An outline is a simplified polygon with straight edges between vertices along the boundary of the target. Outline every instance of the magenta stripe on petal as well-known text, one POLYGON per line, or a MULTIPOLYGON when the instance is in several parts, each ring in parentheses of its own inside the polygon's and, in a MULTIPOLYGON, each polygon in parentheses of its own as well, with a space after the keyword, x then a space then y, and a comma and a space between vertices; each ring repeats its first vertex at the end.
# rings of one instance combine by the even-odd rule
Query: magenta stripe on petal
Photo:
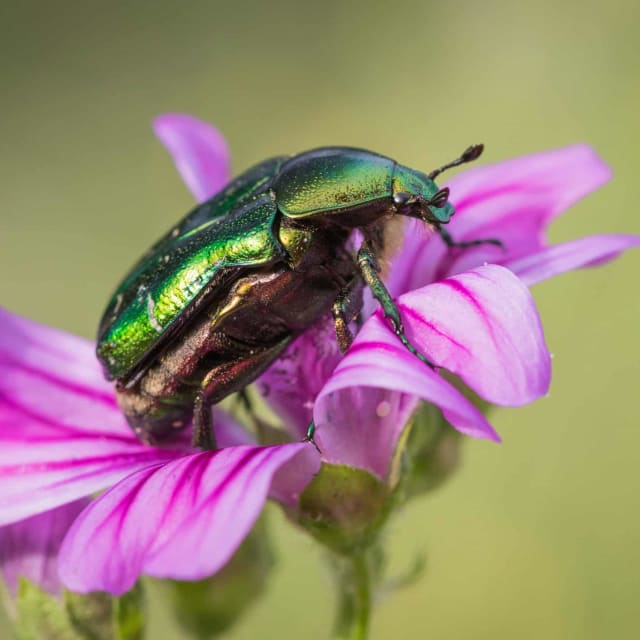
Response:
POLYGON ((20 578, 25 578, 52 595, 60 595, 63 589, 58 576, 58 551, 69 528, 75 519, 90 501, 87 499, 82 499, 10 525, 0 527, 0 572, 11 593, 15 596, 20 578))
POLYGON ((585 144, 576 144, 566 147, 527 155, 489 165, 470 168, 450 179, 448 183, 457 213, 472 207, 483 201, 508 193, 547 194, 552 203, 549 213, 551 218, 561 213, 580 199, 609 181, 612 175, 610 169, 590 146, 585 144))
POLYGON ((504 242, 505 250, 489 244, 467 249, 448 249, 435 233, 427 234, 420 227, 421 223, 413 221, 407 223, 404 246, 394 257, 388 284, 392 294, 396 296, 451 275, 488 263, 507 265, 513 261, 541 251, 546 246, 546 230, 550 222, 581 198, 606 183, 612 172, 589 146, 575 145, 566 148, 529 155, 488 166, 467 169, 451 179, 448 183, 456 212, 447 229, 456 241, 469 241, 485 238, 495 238, 504 242))
POLYGON ((318 393, 330 376, 341 357, 337 344, 333 319, 329 315, 308 330, 287 348, 286 352, 257 380, 257 386, 265 400, 282 421, 284 427, 295 438, 301 438, 305 435, 313 414, 313 406, 318 393))
POLYGON ((438 365, 458 375, 483 398, 492 403, 509 406, 518 406, 532 401, 546 394, 550 383, 550 359, 541 324, 533 299, 524 284, 507 269, 490 264, 400 296, 399 306, 404 315, 407 334, 416 346, 438 365))
MULTIPOLYGON (((8 406, 19 408, 25 417, 33 418, 32 423, 39 422, 42 427, 56 425, 68 431, 85 434, 131 436, 130 431, 116 403, 112 384, 105 380, 95 354, 95 348, 93 344, 85 340, 14 315, 5 310, 0 310, 0 417, 8 406)), ((10 424, 4 423, 0 439, 13 427, 23 433, 23 424, 18 420, 10 424)))
MULTIPOLYGON (((534 303, 526 287, 507 269, 497 266, 485 266, 403 295, 398 302, 408 337, 420 351, 438 365, 456 374, 482 397, 491 402, 506 405, 519 405, 534 400, 547 392, 550 379, 550 359, 534 303)), ((320 393, 315 407, 314 416, 318 430, 317 439, 325 460, 364 467, 381 476, 385 474, 398 437, 415 405, 411 399, 419 397, 440 407, 446 419, 458 430, 471 436, 498 439, 497 435, 481 413, 456 389, 404 348, 379 310, 368 320, 320 393)))
POLYGON ((51 450, 39 453, 40 461, 24 462, 20 460, 22 451, 20 446, 11 447, 8 452, 15 452, 14 464, 0 464, 0 525, 11 523, 41 512, 46 511, 103 489, 127 476, 132 472, 172 460, 185 454, 142 446, 132 447, 130 451, 119 451, 105 442, 103 455, 88 455, 98 449, 99 442, 85 442, 71 441, 67 443, 28 443, 22 446, 51 450))
POLYGON ((170 153, 183 180, 198 202, 205 201, 223 188, 230 178, 229 151, 224 138, 219 131, 209 124, 190 115, 176 113, 163 115, 153 120, 154 133, 170 153))
POLYGON ((95 354, 95 344, 85 339, 22 317, 0 308, 0 363, 4 361, 15 362, 32 371, 37 371, 42 376, 49 376, 60 384, 69 386, 103 399, 113 398, 112 384, 105 380, 95 354))
POLYGON ((120 594, 131 588, 141 573, 174 579, 195 580, 212 574, 226 563, 258 517, 270 488, 274 474, 299 453, 311 446, 301 443, 268 447, 236 447, 191 455, 156 468, 143 470, 128 477, 95 501, 78 519, 66 538, 61 551, 60 570, 62 581, 70 589, 81 593, 98 590, 120 594))
POLYGON ((364 468, 384 479, 399 437, 416 405, 416 398, 420 398, 439 407, 448 421, 460 431, 470 436, 500 440, 486 419, 459 391, 405 349, 376 315, 365 324, 352 348, 338 366, 318 397, 315 407, 314 418, 318 428, 316 438, 325 461, 364 468))

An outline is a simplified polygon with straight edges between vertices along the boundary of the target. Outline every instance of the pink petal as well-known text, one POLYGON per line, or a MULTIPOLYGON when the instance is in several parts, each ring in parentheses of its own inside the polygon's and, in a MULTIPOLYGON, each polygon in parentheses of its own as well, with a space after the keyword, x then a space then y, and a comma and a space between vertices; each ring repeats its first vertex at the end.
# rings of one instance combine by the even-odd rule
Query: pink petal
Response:
POLYGON ((0 527, 0 571, 11 593, 15 596, 20 578, 25 578, 53 595, 61 595, 62 586, 59 580, 57 562, 59 549, 63 539, 72 523, 90 501, 82 499, 11 525, 0 527))
POLYGON ((552 246, 510 262, 505 265, 516 274, 529 286, 567 271, 579 268, 599 265, 616 258, 627 249, 640 246, 640 236, 624 234, 616 235, 601 235, 588 237, 552 246))
POLYGON ((415 398, 420 398, 439 407, 449 422, 461 432, 475 437, 499 440, 498 436, 482 414, 457 390, 407 351, 388 328, 375 315, 367 322, 351 348, 319 395, 315 406, 314 417, 317 429, 315 438, 322 452, 323 460, 367 469, 382 478, 386 477, 397 441, 417 403, 415 398))
POLYGON ((76 521, 63 544, 60 556, 60 573, 63 583, 71 590, 83 593, 100 589, 118 595, 131 588, 140 574, 186 580, 200 579, 215 572, 228 561, 259 515, 276 471, 311 445, 297 443, 270 447, 238 447, 196 454, 135 473, 121 482, 94 502, 76 521))
MULTIPOLYGON (((550 359, 534 303, 526 287, 508 270, 498 266, 486 266, 400 296, 398 303, 409 338, 418 349, 438 365, 456 374, 482 397, 494 404, 519 405, 534 400, 547 392, 550 380, 550 359)), ((399 342, 378 311, 365 324, 351 348, 319 395, 314 414, 318 431, 317 440, 326 460, 365 467, 381 476, 385 474, 398 437, 413 408, 412 397, 419 397, 440 407, 447 420, 459 431, 477 437, 499 439, 484 416, 451 385, 412 355, 399 342)))
POLYGON ((185 183, 198 202, 205 201, 222 189, 230 179, 230 165, 228 148, 224 138, 220 132, 209 124, 190 115, 174 113, 162 115, 154 120, 153 125, 155 134, 172 156, 177 169, 185 183))
POLYGON ((4 398, 24 408, 25 413, 36 413, 42 423, 53 421, 64 424, 70 429, 79 433, 98 433, 106 435, 128 436, 131 432, 117 407, 112 384, 106 381, 95 355, 95 345, 85 339, 42 325, 0 309, 0 403, 4 398))
POLYGON ((307 331, 290 346, 286 351, 260 378, 257 383, 258 388, 271 409, 281 418, 284 427, 296 438, 302 438, 306 433, 313 414, 313 406, 318 393, 330 376, 341 357, 338 346, 332 317, 328 317, 307 331))
POLYGON ((609 181, 612 174, 610 169, 590 146, 585 144, 576 144, 554 150, 535 153, 493 164, 468 169, 455 176, 447 183, 451 191, 455 196, 454 204, 458 213, 469 210, 474 206, 489 199, 509 193, 547 193, 551 202, 549 213, 550 218, 559 215, 582 198, 609 181))
POLYGON ((512 261, 539 251, 546 246, 545 232, 549 223, 577 201, 609 180, 612 172, 588 145, 575 145, 561 149, 534 154, 492 165, 469 169, 454 177, 448 184, 456 213, 447 229, 457 242, 485 238, 497 238, 504 242, 506 251, 494 246, 486 245, 474 248, 449 250, 435 233, 428 234, 419 228, 420 223, 410 222, 406 229, 407 250, 402 250, 394 257, 389 284, 390 289, 395 296, 447 276, 470 269, 488 262, 507 265, 512 261))
POLYGON ((407 333, 412 342, 438 365, 460 376, 475 392, 491 403, 508 406, 520 406, 547 394, 550 382, 550 359, 541 324, 533 299, 527 288, 507 269, 493 264, 475 269, 401 296, 398 304, 404 320, 407 333))
MULTIPOLYGON (((185 431, 168 444, 172 449, 145 446, 136 439, 115 401, 112 384, 105 382, 94 352, 94 345, 87 341, 0 310, 0 524, 10 523, 56 507, 103 489, 137 470, 182 456, 191 450, 189 431, 185 431)), ((215 408, 214 422, 219 445, 226 446, 252 442, 251 436, 225 412, 215 408)))
POLYGON ((300 495, 311 479, 320 469, 320 456, 315 448, 309 444, 284 465, 276 472, 273 478, 268 498, 275 500, 288 507, 294 509, 298 506, 300 495))
POLYGON ((105 379, 101 368, 95 354, 95 343, 85 339, 36 322, 0 308, 0 361, 14 362, 29 370, 36 371, 43 377, 50 376, 64 384, 87 395, 92 395, 107 403, 113 403, 113 385, 105 379))
POLYGON ((116 404, 111 385, 104 381, 91 344, 84 340, 1 311, 0 316, 0 524, 7 524, 56 507, 100 490, 137 469, 182 455, 185 451, 171 451, 143 446, 133 435, 116 404))
POLYGON ((136 470, 184 455, 185 453, 143 446, 135 440, 130 441, 107 438, 89 438, 75 437, 12 439, 2 437, 0 441, 2 456, 0 463, 0 525, 11 523, 54 508, 105 488, 136 470))

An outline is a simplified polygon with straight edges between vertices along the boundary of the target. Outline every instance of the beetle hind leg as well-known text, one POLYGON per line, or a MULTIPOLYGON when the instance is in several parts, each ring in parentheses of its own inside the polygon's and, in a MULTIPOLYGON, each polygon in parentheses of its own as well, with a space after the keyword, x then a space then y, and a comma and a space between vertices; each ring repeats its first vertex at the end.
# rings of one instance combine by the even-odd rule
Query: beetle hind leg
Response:
POLYGON ((213 420, 211 406, 208 402, 203 391, 199 391, 196 396, 194 401, 193 420, 193 431, 192 440, 193 446, 205 450, 217 450, 217 445, 213 425, 213 420))

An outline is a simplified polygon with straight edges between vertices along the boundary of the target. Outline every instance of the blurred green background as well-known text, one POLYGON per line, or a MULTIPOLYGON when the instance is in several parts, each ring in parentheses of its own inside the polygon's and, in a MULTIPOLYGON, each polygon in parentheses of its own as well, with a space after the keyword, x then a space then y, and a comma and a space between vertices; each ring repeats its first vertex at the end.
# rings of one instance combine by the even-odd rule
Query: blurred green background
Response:
MULTIPOLYGON (((427 170, 451 158, 472 141, 486 142, 486 162, 580 141, 594 145, 614 170, 614 182, 579 204, 552 228, 554 242, 598 232, 640 232, 637 207, 640 89, 640 4, 635 0, 515 3, 495 1, 324 2, 42 2, 3 2, 0 11, 0 177, 0 276, 2 304, 23 315, 90 337, 113 285, 140 253, 193 203, 149 125, 153 115, 184 110, 214 122, 229 139, 236 173, 267 156, 331 144, 362 146, 393 156, 405 164, 427 170)), ((637 252, 601 269, 568 274, 534 289, 555 363, 551 396, 525 409, 496 411, 492 418, 505 443, 466 442, 463 468, 442 490, 411 504, 393 522, 387 536, 395 567, 402 569, 420 549, 428 550, 428 572, 417 584, 378 607, 372 638, 636 638, 640 583, 640 514, 637 507, 640 439, 638 400, 640 301, 637 280, 640 258, 637 252)), ((279 560, 270 591, 229 636, 238 639, 289 637, 326 638, 334 615, 331 584, 312 540, 290 528, 275 507, 271 514, 279 560)), ((150 639, 180 638, 163 607, 154 604, 150 639)))

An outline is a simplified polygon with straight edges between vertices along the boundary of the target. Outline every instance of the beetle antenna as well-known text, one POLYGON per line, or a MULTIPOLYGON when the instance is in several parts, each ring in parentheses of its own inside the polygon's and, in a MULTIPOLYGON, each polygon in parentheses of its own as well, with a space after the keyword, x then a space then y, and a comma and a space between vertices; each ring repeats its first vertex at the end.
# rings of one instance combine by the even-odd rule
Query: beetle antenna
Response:
POLYGON ((482 153, 484 149, 484 144, 478 144, 476 145, 472 145, 465 150, 457 159, 435 170, 428 174, 429 178, 433 180, 439 175, 446 170, 476 160, 482 153))

